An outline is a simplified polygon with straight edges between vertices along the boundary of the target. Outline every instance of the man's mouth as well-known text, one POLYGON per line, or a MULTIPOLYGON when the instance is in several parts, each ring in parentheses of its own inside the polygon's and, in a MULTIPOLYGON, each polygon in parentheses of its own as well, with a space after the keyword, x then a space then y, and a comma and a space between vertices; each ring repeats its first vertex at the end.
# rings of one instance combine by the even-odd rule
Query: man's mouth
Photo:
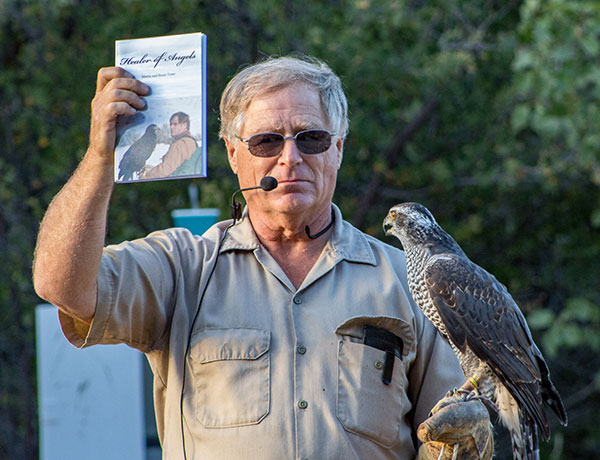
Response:
POLYGON ((303 182, 307 182, 307 180, 299 178, 292 178, 288 179, 284 179, 278 180, 278 183, 281 184, 287 184, 285 183, 291 184, 303 182))

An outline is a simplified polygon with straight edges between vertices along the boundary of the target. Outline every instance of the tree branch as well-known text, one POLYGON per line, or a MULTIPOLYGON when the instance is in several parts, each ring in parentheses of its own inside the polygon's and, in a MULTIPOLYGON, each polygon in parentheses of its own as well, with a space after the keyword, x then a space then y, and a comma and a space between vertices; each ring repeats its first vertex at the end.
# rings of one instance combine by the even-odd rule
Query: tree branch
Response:
MULTIPOLYGON (((393 143, 387 150, 385 156, 387 169, 393 169, 397 164, 406 144, 411 140, 414 135, 431 116, 439 106, 439 101, 435 98, 430 100, 416 117, 401 131, 396 136, 393 143)), ((368 186, 366 193, 360 198, 358 207, 353 220, 354 225, 360 228, 363 224, 365 220, 367 210, 369 209, 376 198, 378 193, 378 189, 383 181, 383 172, 375 172, 368 186)))

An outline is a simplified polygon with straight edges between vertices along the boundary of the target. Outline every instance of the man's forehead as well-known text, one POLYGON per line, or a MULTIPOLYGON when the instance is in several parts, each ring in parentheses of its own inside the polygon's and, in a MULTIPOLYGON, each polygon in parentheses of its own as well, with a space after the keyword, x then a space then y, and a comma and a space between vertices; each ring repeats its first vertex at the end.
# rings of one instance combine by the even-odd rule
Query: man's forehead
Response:
POLYGON ((246 118, 245 129, 260 132, 279 132, 283 133, 288 130, 292 130, 294 133, 297 132, 310 129, 321 129, 325 127, 325 121, 320 117, 292 117, 284 120, 280 118, 264 119, 258 119, 246 118))
POLYGON ((295 85, 283 88, 279 90, 261 94, 253 99, 245 112, 244 127, 255 132, 273 131, 278 132, 290 129, 297 131, 315 128, 325 128, 326 120, 318 91, 313 87, 305 85, 295 85))

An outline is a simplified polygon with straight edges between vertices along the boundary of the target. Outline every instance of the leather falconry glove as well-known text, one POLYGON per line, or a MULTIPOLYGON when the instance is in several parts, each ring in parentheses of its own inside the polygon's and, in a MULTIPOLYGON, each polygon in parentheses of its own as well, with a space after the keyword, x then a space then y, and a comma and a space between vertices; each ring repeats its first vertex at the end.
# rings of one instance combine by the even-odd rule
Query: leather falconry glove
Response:
POLYGON ((452 395, 444 398, 437 403, 432 413, 434 413, 418 427, 417 434, 419 440, 423 443, 418 452, 417 460, 490 460, 493 455, 493 434, 488 411, 480 400, 474 399, 465 402, 464 395, 452 395))

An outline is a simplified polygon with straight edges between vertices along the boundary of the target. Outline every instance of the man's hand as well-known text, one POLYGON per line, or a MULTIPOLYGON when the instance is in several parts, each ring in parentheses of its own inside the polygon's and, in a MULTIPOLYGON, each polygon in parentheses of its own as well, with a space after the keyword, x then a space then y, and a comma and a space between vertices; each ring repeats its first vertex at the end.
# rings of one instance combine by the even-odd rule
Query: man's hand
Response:
POLYGON ((118 115, 133 115, 139 110, 145 108, 145 101, 140 97, 149 94, 150 90, 148 86, 134 78, 130 73, 119 67, 109 67, 98 70, 96 93, 91 105, 92 111, 91 119, 89 151, 98 155, 102 159, 112 161, 115 146, 116 134, 116 123, 118 115))
POLYGON ((488 412, 483 403, 475 399, 465 402, 463 395, 454 395, 443 398, 436 406, 435 413, 421 424, 417 431, 417 436, 423 444, 419 450, 417 460, 491 460, 493 453, 493 436, 488 412))

